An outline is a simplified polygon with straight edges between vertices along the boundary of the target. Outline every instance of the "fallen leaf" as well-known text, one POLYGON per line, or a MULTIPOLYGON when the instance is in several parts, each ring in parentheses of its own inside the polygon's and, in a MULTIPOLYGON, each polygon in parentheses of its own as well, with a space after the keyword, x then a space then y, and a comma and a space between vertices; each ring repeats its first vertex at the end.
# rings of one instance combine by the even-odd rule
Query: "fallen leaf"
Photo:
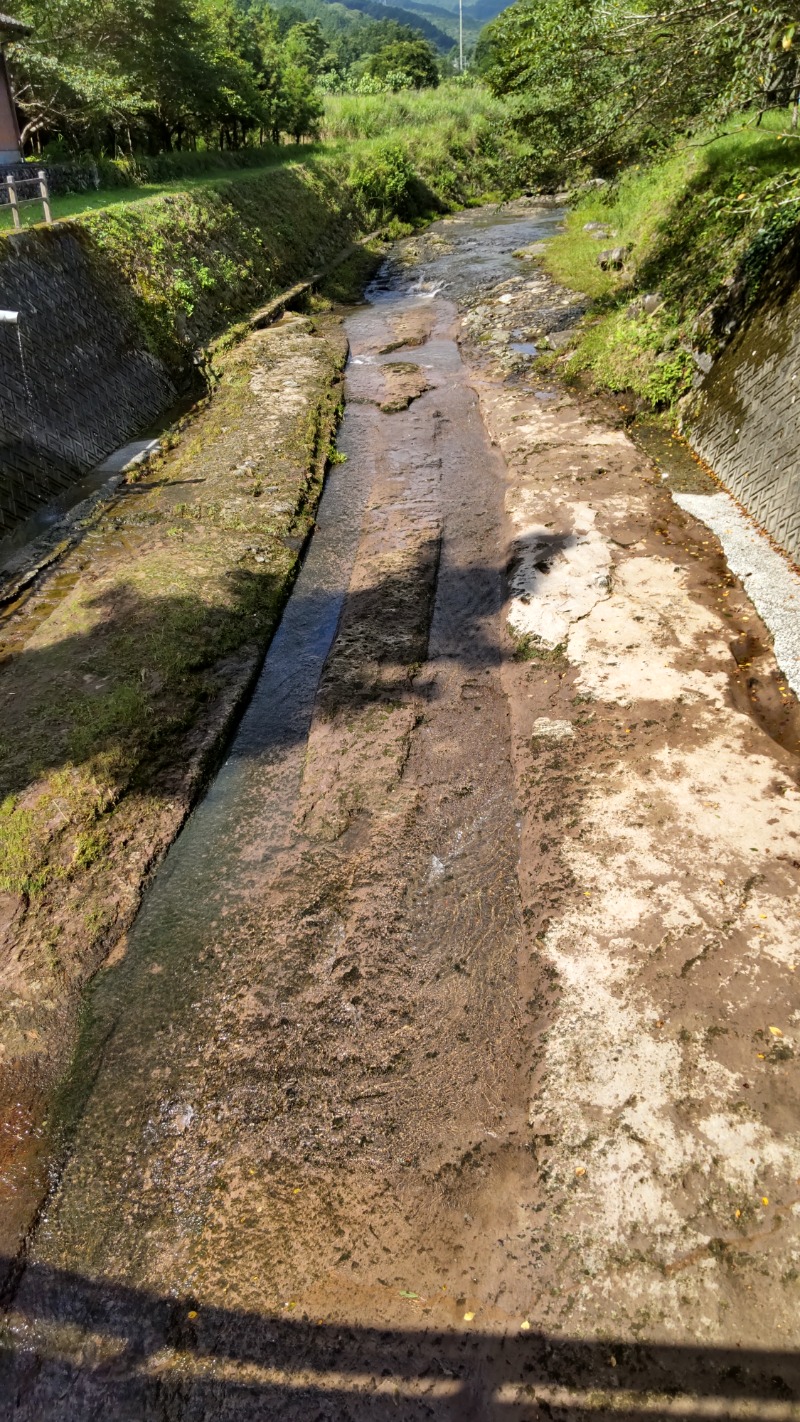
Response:
POLYGON ((768 1206, 769 1202, 769 1198, 765 1196, 761 1198, 761 1202, 764 1207, 768 1206))
POLYGON ((760 1061, 765 1059, 765 1054, 763 1053, 757 1053, 757 1057, 760 1061))
POLYGON ((735 1218, 738 1219, 741 1217, 741 1210, 737 1209, 735 1212, 735 1218))
POLYGON ((412 1291, 400 1290, 400 1296, 409 1299, 416 1300, 420 1298, 419 1294, 412 1291))
POLYGON ((782 1037, 783 1035, 782 1030, 775 1026, 770 1026, 769 1030, 772 1035, 778 1037, 782 1037))
POLYGON ((475 1317, 475 1313, 470 1311, 463 1314, 463 1319, 465 1322, 469 1322, 473 1321, 475 1317))
POLYGON ((187 1319, 194 1319, 198 1317, 198 1312, 195 1310, 190 1310, 187 1314, 187 1319))
POLYGON ((522 1321, 520 1326, 521 1330, 526 1331, 530 1329, 530 1321, 526 1319, 522 1321))
POLYGON ((586 1166, 579 1166, 575 1168, 575 1176, 582 1176, 586 1174, 586 1166))

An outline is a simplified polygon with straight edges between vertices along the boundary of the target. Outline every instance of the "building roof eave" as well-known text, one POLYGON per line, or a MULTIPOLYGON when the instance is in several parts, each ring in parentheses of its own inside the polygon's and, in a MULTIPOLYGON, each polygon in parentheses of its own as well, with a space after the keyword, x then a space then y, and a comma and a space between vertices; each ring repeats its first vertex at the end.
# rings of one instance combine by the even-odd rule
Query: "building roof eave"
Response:
POLYGON ((0 44, 6 41, 23 38, 32 32, 31 27, 9 15, 0 12, 0 44))

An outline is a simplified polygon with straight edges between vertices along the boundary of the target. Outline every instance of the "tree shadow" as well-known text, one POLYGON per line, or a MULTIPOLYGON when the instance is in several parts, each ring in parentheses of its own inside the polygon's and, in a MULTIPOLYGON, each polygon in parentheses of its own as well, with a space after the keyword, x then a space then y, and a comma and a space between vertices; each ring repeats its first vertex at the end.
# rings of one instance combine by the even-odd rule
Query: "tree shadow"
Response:
POLYGON ((285 575, 240 567, 221 580, 213 567, 208 571, 222 587, 216 601, 190 592, 145 594, 131 581, 123 581, 63 611, 64 635, 58 636, 47 619, 85 573, 70 569, 52 574, 23 615, 26 645, 16 643, 14 622, 8 625, 0 659, 0 696, 3 706, 3 754, 0 769, 0 796, 17 795, 46 774, 102 758, 117 767, 124 784, 153 778, 227 679, 236 676, 236 658, 252 661, 264 648, 280 614, 287 590, 285 575))
MULTIPOLYGON (((325 681, 325 708, 355 709, 405 693, 426 658, 435 601, 443 605, 437 654, 462 663, 467 670, 499 664, 511 651, 497 617, 504 598, 503 578, 496 568, 479 565, 439 570, 439 540, 424 541, 409 564, 351 593, 310 569, 290 592, 292 579, 251 562, 222 575, 208 568, 222 590, 214 600, 198 594, 160 591, 155 574, 151 593, 142 592, 141 582, 123 581, 81 602, 61 636, 43 637, 48 618, 86 573, 70 569, 50 574, 23 616, 28 644, 16 643, 13 621, 0 645, 0 703, 4 707, 0 797, 20 795, 41 776, 102 758, 118 764, 127 783, 151 780, 170 760, 243 656, 252 664, 268 654, 267 688, 236 755, 261 755, 305 737, 323 669, 332 649, 331 674, 325 681), (348 643, 337 667, 338 641, 348 643)), ((557 552, 561 541, 536 535, 539 560, 557 552)), ((523 558, 524 548, 517 543, 513 559, 523 558)), ((128 529, 119 531, 122 553, 128 529)))
POLYGON ((429 1326, 403 1329, 343 1325, 206 1305, 193 1297, 165 1297, 142 1289, 36 1263, 28 1265, 12 1300, 0 1360, 6 1402, 2 1416, 21 1422, 84 1422, 101 1417, 112 1422, 282 1418, 301 1419, 488 1419, 641 1419, 666 1416, 773 1419, 794 1416, 800 1378, 797 1352, 740 1347, 637 1343, 612 1337, 600 1340, 550 1336, 533 1330, 506 1334, 429 1326))

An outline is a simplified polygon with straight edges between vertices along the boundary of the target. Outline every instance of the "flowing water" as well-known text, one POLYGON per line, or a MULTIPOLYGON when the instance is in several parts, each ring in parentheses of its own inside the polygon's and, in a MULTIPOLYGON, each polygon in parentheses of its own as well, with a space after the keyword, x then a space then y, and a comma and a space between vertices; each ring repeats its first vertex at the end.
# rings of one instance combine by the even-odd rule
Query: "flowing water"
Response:
MULTIPOLYGON (((351 352, 339 462, 330 472, 307 556, 226 761, 166 858, 121 954, 95 984, 77 1082, 88 1096, 61 1183, 39 1229, 15 1302, 22 1329, 51 1328, 54 1350, 73 1348, 75 1328, 90 1327, 108 1364, 124 1331, 126 1356, 150 1359, 147 1368, 85 1367, 80 1357, 44 1366, 18 1417, 151 1417, 345 1416, 315 1411, 296 1382, 264 1385, 265 1413, 223 1379, 160 1372, 159 1350, 174 1344, 174 1321, 209 1309, 214 1331, 199 1350, 232 1358, 250 1328, 273 1321, 302 1294, 323 1318, 387 1324, 406 1316, 408 1299, 453 1283, 452 1301, 486 1263, 487 1231, 440 1183, 476 1163, 498 1219, 518 1170, 530 1065, 523 1046, 516 818, 508 710, 500 673, 509 651, 502 613, 505 597, 504 469, 491 446, 456 345, 456 298, 473 296, 520 271, 512 252, 551 233, 560 219, 554 208, 459 215, 399 251, 346 322, 351 352)), ((294 1356, 306 1337, 292 1334, 281 1363, 294 1356)), ((270 1353, 269 1332, 258 1341, 259 1366, 270 1353)))

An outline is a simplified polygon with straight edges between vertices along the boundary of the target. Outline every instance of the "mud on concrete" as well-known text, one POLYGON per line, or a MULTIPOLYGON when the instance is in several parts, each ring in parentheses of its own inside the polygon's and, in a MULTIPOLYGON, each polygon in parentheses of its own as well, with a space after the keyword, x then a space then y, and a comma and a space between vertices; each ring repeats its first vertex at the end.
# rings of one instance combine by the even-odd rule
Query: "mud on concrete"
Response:
POLYGON ((2 1249, 12 1257, 48 1178, 45 1120, 55 1084, 70 1058, 81 991, 132 921, 145 885, 186 816, 256 673, 296 572, 299 552, 313 521, 337 420, 346 343, 338 320, 288 317, 219 358, 215 392, 174 431, 160 460, 70 531, 61 548, 51 533, 40 572, 32 549, 29 576, 8 576, 0 632, 0 687, 3 750, 0 786, 0 957, 3 991, 0 1031, 2 1249))
POLYGON ((498 289, 493 309, 472 309, 465 319, 465 354, 473 360, 484 420, 509 472, 506 504, 511 524, 509 622, 517 640, 517 663, 505 671, 514 717, 515 758, 524 808, 520 866, 532 951, 554 983, 528 1107, 543 1205, 551 1222, 540 1277, 552 1294, 538 1314, 547 1327, 584 1336, 612 1329, 627 1336, 767 1347, 796 1341, 800 1138, 797 1133, 797 905, 800 718, 764 626, 707 527, 685 514, 626 432, 623 413, 534 374, 522 379, 502 348, 502 326, 555 323, 572 298, 538 272, 498 289), (560 873, 565 890, 555 913, 542 891, 560 873), (480 339, 490 325, 494 351, 480 339))
POLYGON ((347 316, 352 355, 340 469, 296 590, 229 761, 173 850, 118 962, 99 978, 92 1005, 106 1054, 59 1189, 41 1223, 6 1323, 9 1415, 18 1418, 403 1418, 798 1417, 798 1236, 796 876, 798 872, 798 708, 780 678, 766 633, 710 531, 674 504, 658 473, 627 436, 621 414, 540 378, 512 346, 571 320, 575 300, 509 260, 548 234, 554 214, 523 206, 500 215, 465 213, 409 244, 368 307, 347 316), (426 378, 406 407, 387 414, 394 362, 409 360, 426 378))

